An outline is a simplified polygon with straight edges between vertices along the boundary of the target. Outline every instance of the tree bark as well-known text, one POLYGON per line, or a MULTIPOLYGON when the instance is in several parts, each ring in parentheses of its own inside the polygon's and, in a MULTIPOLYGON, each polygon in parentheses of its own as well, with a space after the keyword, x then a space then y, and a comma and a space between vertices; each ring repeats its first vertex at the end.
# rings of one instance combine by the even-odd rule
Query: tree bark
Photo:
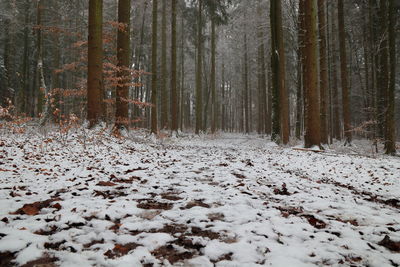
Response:
POLYGON ((157 72, 157 32, 158 14, 157 16, 158 8, 158 0, 153 0, 152 15, 152 67, 151 65, 152 73, 152 78, 151 85, 152 83, 151 89, 152 87, 151 94, 151 101, 152 105, 151 110, 151 133, 156 134, 158 133, 157 120, 157 85, 158 81, 157 72))
POLYGON ((197 30, 197 51, 196 84, 196 124, 195 133, 198 135, 203 128, 203 105, 202 96, 203 92, 202 87, 202 55, 203 57, 202 48, 202 18, 203 0, 198 0, 198 7, 197 30))
POLYGON ((299 0, 304 2, 304 10, 305 14, 304 20, 305 44, 303 59, 303 71, 305 95, 305 118, 306 122, 305 137, 305 148, 310 148, 314 146, 318 146, 321 147, 320 122, 320 107, 319 102, 318 79, 318 67, 317 54, 318 50, 317 29, 317 9, 316 0, 299 0))
POLYGON ((277 0, 275 1, 270 1, 271 36, 271 59, 272 81, 272 108, 273 112, 272 127, 272 140, 278 143, 282 142, 283 144, 287 144, 289 141, 289 112, 288 97, 285 82, 285 57, 283 40, 282 19, 281 0, 277 0))
POLYGON ((388 97, 388 105, 386 115, 386 129, 387 133, 386 150, 386 154, 394 155, 396 152, 396 136, 395 127, 396 129, 395 120, 395 97, 396 75, 396 36, 395 27, 396 23, 395 19, 395 14, 396 10, 394 0, 389 0, 389 48, 389 54, 390 64, 389 68, 390 72, 389 76, 388 97))
POLYGON ((171 0, 162 0, 162 10, 161 33, 161 77, 160 82, 161 100, 160 102, 161 116, 160 118, 161 128, 168 128, 168 102, 167 79, 167 1, 171 0))
POLYGON ((176 10, 176 4, 177 4, 176 0, 171 0, 171 57, 171 128, 172 132, 177 133, 178 129, 178 104, 177 81, 177 45, 176 36, 177 32, 176 27, 176 17, 177 19, 176 10))
POLYGON ((87 118, 89 122, 89 127, 95 126, 98 122, 101 116, 101 105, 103 97, 103 55, 102 24, 103 20, 102 16, 103 0, 89 0, 89 27, 88 50, 88 74, 87 97, 87 118))
POLYGON ((318 18, 319 40, 320 78, 320 99, 321 133, 321 143, 326 144, 328 143, 327 118, 327 102, 328 80, 327 52, 326 37, 326 19, 325 10, 326 0, 318 0, 318 18))
POLYGON ((348 84, 347 58, 346 53, 345 25, 344 22, 344 13, 343 0, 338 0, 338 10, 339 32, 340 59, 341 68, 340 66, 341 72, 342 98, 343 112, 344 133, 345 139, 345 145, 351 145, 352 139, 350 109, 349 91, 348 84))
POLYGON ((42 32, 41 27, 42 29, 42 12, 43 8, 41 0, 38 0, 37 5, 37 48, 38 52, 37 71, 38 79, 39 83, 38 94, 40 98, 38 102, 39 106, 38 110, 42 110, 41 118, 39 124, 42 126, 44 126, 50 117, 50 107, 51 95, 49 94, 49 90, 46 84, 44 74, 43 47, 43 43, 42 32), (43 108, 41 107, 43 102, 43 108))
POLYGON ((211 110, 211 133, 214 134, 216 130, 217 124, 217 113, 216 108, 217 110, 216 102, 217 104, 216 97, 216 45, 215 18, 211 18, 211 74, 210 72, 211 94, 212 101, 211 110))

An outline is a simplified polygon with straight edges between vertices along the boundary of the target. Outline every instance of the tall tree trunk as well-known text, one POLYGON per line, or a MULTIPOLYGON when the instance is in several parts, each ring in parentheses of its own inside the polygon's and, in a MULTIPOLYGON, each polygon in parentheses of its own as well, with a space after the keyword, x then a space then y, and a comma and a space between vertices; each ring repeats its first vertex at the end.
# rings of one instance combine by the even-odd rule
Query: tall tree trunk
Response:
POLYGON ((326 0, 318 0, 318 19, 319 39, 320 77, 320 102, 321 124, 321 141, 324 145, 328 143, 327 118, 327 102, 328 80, 328 73, 327 56, 326 33, 326 14, 325 16, 326 0))
POLYGON ((395 120, 395 97, 396 75, 396 42, 395 29, 396 21, 395 14, 396 10, 394 0, 389 0, 389 48, 389 54, 390 64, 389 68, 390 72, 389 80, 388 93, 388 105, 386 115, 386 129, 387 133, 386 148, 386 154, 390 154, 394 155, 396 152, 396 136, 395 127, 396 129, 395 120))
POLYGON ((211 72, 210 78, 211 90, 211 96, 212 100, 211 107, 211 133, 214 134, 216 130, 217 124, 217 113, 216 108, 217 110, 216 89, 216 38, 215 23, 215 19, 211 17, 211 72))
POLYGON ((29 60, 29 20, 30 0, 26 0, 25 3, 25 15, 24 13, 25 18, 24 27, 25 25, 24 32, 24 50, 23 54, 22 77, 21 89, 22 93, 22 99, 23 103, 21 111, 22 110, 28 117, 30 114, 30 109, 31 105, 30 102, 32 98, 30 97, 29 86, 30 85, 29 80, 30 67, 29 60))
POLYGON ((89 122, 89 127, 95 126, 98 122, 101 116, 101 105, 103 97, 103 50, 102 29, 103 15, 102 17, 103 1, 101 0, 89 0, 89 26, 88 49, 88 68, 87 101, 87 118, 89 122))
POLYGON ((297 31, 298 41, 297 74, 297 81, 296 104, 296 139, 300 139, 302 131, 302 125, 304 121, 303 110, 305 105, 304 100, 304 82, 303 59, 305 52, 305 9, 305 1, 299 1, 298 26, 298 33, 297 31))
POLYGON ((245 31, 244 38, 244 77, 243 75, 244 81, 243 79, 244 87, 244 97, 243 101, 244 107, 244 129, 247 134, 250 132, 249 127, 249 118, 250 120, 249 111, 249 90, 248 71, 248 61, 247 34, 245 31))
POLYGON ((266 111, 267 101, 266 74, 265 63, 265 55, 264 36, 262 28, 262 19, 263 17, 261 5, 261 0, 258 0, 257 5, 258 12, 257 13, 257 18, 258 18, 257 22, 258 32, 257 30, 258 54, 257 60, 258 70, 257 76, 258 82, 258 128, 257 130, 259 134, 263 134, 267 132, 266 131, 265 119, 267 115, 267 109, 266 111))
POLYGON ((320 109, 319 102, 318 79, 318 67, 317 54, 318 50, 317 29, 317 9, 316 0, 299 0, 304 2, 304 9, 305 15, 304 19, 305 33, 305 45, 303 57, 304 84, 305 92, 305 117, 306 121, 305 140, 305 147, 308 148, 315 146, 321 146, 320 123, 320 109))
POLYGON ((181 14, 181 56, 180 54, 181 60, 181 78, 180 83, 181 81, 180 92, 180 113, 179 111, 180 117, 180 128, 182 132, 184 128, 185 103, 186 102, 185 97, 185 41, 184 16, 182 12, 181 14))
POLYGON ((171 57, 171 130, 176 133, 178 130, 178 104, 177 81, 177 45, 176 36, 177 32, 176 27, 176 20, 177 16, 176 11, 176 4, 177 4, 176 0, 171 0, 171 57))
MULTIPOLYGON (((332 55, 332 97, 333 125, 332 127, 333 131, 333 135, 336 140, 341 140, 340 114, 339 101, 338 81, 337 64, 337 50, 336 39, 335 37, 337 34, 336 22, 337 18, 336 14, 337 10, 337 6, 336 8, 331 9, 333 13, 331 17, 332 21, 331 39, 332 55)), ((332 5, 336 5, 333 2, 332 5)))
POLYGON ((227 101, 225 91, 226 93, 225 71, 225 67, 224 60, 221 64, 221 106, 221 129, 222 131, 226 131, 226 111, 227 101))
POLYGON ((10 59, 11 53, 11 45, 10 34, 11 22, 9 18, 6 18, 4 24, 4 33, 5 37, 4 44, 4 52, 3 56, 4 68, 4 79, 0 85, 4 88, 0 93, 1 93, 0 98, 0 106, 7 107, 11 104, 12 105, 13 104, 8 101, 12 101, 11 76, 13 75, 12 72, 10 59))
POLYGON ((152 73, 152 78, 151 85, 152 83, 151 89, 152 87, 151 94, 151 101, 152 105, 151 110, 151 133, 156 134, 157 134, 158 130, 157 125, 157 83, 158 83, 157 76, 157 31, 158 13, 157 15, 158 9, 158 0, 153 0, 152 15, 152 67, 151 65, 152 73))
POLYGON ((270 1, 271 33, 271 50, 272 56, 271 60, 272 78, 272 91, 273 95, 272 106, 273 111, 272 130, 272 140, 286 144, 289 142, 289 102, 285 81, 285 55, 283 39, 282 12, 281 0, 270 1))
POLYGON ((168 102, 167 79, 167 1, 171 0, 162 0, 162 10, 161 33, 161 76, 160 83, 161 99, 160 103, 161 115, 160 121, 161 125, 161 128, 168 128, 168 102))
POLYGON ((128 101, 129 85, 131 81, 130 76, 131 78, 129 67, 130 69, 130 18, 131 0, 118 0, 118 24, 119 22, 117 41, 117 62, 118 70, 117 75, 118 79, 117 82, 116 97, 116 101, 115 128, 119 130, 119 129, 123 128, 128 129, 129 125, 128 110, 128 101))
POLYGON ((346 52, 345 25, 344 20, 344 13, 343 0, 338 0, 338 10, 339 32, 340 58, 341 68, 341 76, 342 94, 343 116, 344 129, 345 141, 345 145, 351 145, 352 139, 351 125, 350 108, 348 81, 347 61, 346 52))
POLYGON ((195 133, 198 135, 203 128, 203 107, 202 94, 203 96, 202 87, 202 66, 203 68, 202 59, 203 54, 202 51, 202 18, 203 0, 198 0, 198 7, 197 30, 197 56, 196 79, 196 126, 195 133))
POLYGON ((386 141, 387 140, 386 117, 385 115, 388 104, 387 102, 388 96, 389 68, 389 64, 388 37, 388 21, 387 17, 388 13, 388 1, 381 0, 379 10, 379 24, 380 28, 379 37, 379 61, 378 72, 378 88, 377 95, 378 111, 379 133, 379 137, 386 141))

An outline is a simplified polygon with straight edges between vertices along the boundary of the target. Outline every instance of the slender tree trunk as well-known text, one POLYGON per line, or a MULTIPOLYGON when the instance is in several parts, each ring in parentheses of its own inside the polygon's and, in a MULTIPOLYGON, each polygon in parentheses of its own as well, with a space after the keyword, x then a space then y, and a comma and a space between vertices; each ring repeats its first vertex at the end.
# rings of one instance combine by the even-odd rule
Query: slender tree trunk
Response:
POLYGON ((243 79, 244 87, 244 97, 243 101, 244 107, 244 129, 247 134, 250 132, 249 127, 249 117, 250 119, 249 112, 249 96, 248 67, 248 61, 247 34, 245 31, 244 38, 244 77, 243 75, 244 81, 243 79))
POLYGON ((117 52, 118 70, 117 75, 118 79, 116 93, 116 101, 115 128, 119 130, 119 129, 123 128, 128 129, 129 125, 128 110, 128 101, 129 85, 131 81, 130 76, 131 78, 129 67, 130 69, 130 18, 131 0, 118 0, 118 22, 119 24, 117 40, 117 52))
MULTIPOLYGON (((336 40, 335 36, 337 35, 336 21, 337 17, 336 15, 337 7, 332 9, 333 14, 331 15, 332 20, 332 40, 331 44, 332 48, 332 99, 333 109, 332 107, 333 113, 333 135, 336 140, 341 140, 340 114, 339 101, 338 81, 337 64, 337 51, 336 40)), ((333 2, 332 5, 336 5, 333 2)))
POLYGON ((215 19, 211 17, 211 73, 210 77, 211 89, 211 99, 212 97, 211 114, 212 118, 211 119, 211 133, 214 134, 216 130, 217 124, 217 113, 216 108, 217 110, 216 102, 217 104, 216 97, 216 40, 215 23, 215 19))
POLYGON ((258 17, 257 25, 258 29, 257 34, 258 40, 257 38, 258 46, 258 55, 257 59, 258 71, 257 75, 258 83, 258 126, 257 130, 259 134, 264 134, 266 131, 265 118, 267 115, 266 107, 267 105, 266 100, 267 102, 267 95, 265 67, 265 57, 264 36, 262 28, 262 19, 263 17, 261 5, 261 0, 258 0, 257 5, 258 10, 257 19, 258 17))
POLYGON ((103 18, 102 14, 103 2, 102 0, 89 0, 89 27, 88 50, 88 69, 87 102, 87 118, 89 122, 89 127, 92 127, 97 124, 101 116, 101 105, 103 97, 103 53, 102 26, 103 18))
POLYGON ((171 6, 171 130, 176 133, 178 130, 178 105, 177 82, 177 65, 176 36, 176 0, 171 0, 172 5, 171 6))
POLYGON ((304 82, 303 59, 305 52, 305 23, 304 25, 305 19, 305 1, 299 1, 298 27, 298 33, 297 31, 298 39, 298 46, 297 79, 296 108, 296 135, 297 139, 301 139, 302 127, 302 122, 304 122, 303 109, 305 105, 304 100, 304 85, 303 87, 304 82))
POLYGON ((11 86, 11 80, 12 72, 10 60, 11 49, 10 30, 11 26, 11 22, 9 18, 6 18, 4 24, 4 33, 5 37, 4 44, 4 52, 3 56, 4 68, 4 79, 0 85, 4 88, 1 93, 0 98, 0 106, 7 107, 11 104, 12 104, 12 99, 11 86))
POLYGON ((161 33, 161 77, 160 81, 161 99, 160 103, 161 113, 160 124, 161 122, 161 128, 168 128, 168 103, 167 80, 167 2, 172 0, 162 0, 162 10, 161 33))
POLYGON ((181 81, 180 92, 180 128, 182 132, 184 128, 185 103, 185 37, 184 20, 184 16, 185 15, 181 14, 181 56, 181 78, 180 83, 181 81))
POLYGON ((389 39, 389 56, 390 62, 389 71, 390 69, 388 92, 388 105, 386 115, 386 129, 387 133, 386 150, 386 154, 394 155, 396 152, 396 136, 395 127, 396 129, 395 120, 395 97, 396 75, 396 44, 395 27, 396 23, 395 12, 396 12, 394 0, 389 0, 389 39))
POLYGON ((307 40, 305 44, 303 59, 304 82, 305 94, 305 118, 307 122, 304 140, 305 138, 305 147, 308 148, 315 146, 321 147, 320 122, 320 109, 319 102, 318 79, 318 67, 317 54, 318 50, 317 29, 317 9, 316 0, 299 0, 304 2, 304 7, 305 15, 304 19, 305 33, 305 40, 307 40))
POLYGON ((327 101, 328 79, 327 52, 326 37, 326 19, 325 10, 326 0, 318 0, 318 19, 319 39, 320 77, 320 96, 321 130, 321 141, 324 145, 328 143, 327 119, 327 101))
POLYGON ((152 15, 152 68, 151 66, 152 72, 152 78, 151 85, 152 83, 151 97, 151 101, 152 105, 151 110, 151 133, 156 134, 158 133, 157 120, 157 85, 158 81, 157 72, 157 25, 158 17, 157 13, 158 9, 158 0, 153 0, 152 15))
POLYGON ((29 18, 30 2, 31 1, 27 0, 25 2, 25 14, 24 42, 24 48, 23 57, 22 74, 22 78, 23 76, 21 92, 22 90, 22 98, 23 104, 21 110, 27 115, 31 114, 30 113, 30 103, 31 99, 29 89, 29 71, 30 67, 29 60, 29 28, 28 23, 29 25, 29 18))
POLYGON ((279 99, 280 101, 281 123, 281 139, 283 144, 288 144, 289 142, 290 129, 289 110, 289 98, 286 83, 286 60, 284 42, 283 34, 282 13, 282 8, 280 0, 279 0, 277 5, 279 10, 277 10, 279 15, 277 19, 278 25, 278 43, 279 49, 278 47, 279 55, 279 85, 280 95, 279 99))
POLYGON ((339 32, 340 58, 341 66, 341 79, 342 89, 343 121, 344 125, 345 145, 351 145, 352 139, 350 109, 349 91, 348 84, 347 58, 346 53, 345 27, 344 18, 344 13, 343 0, 338 0, 338 10, 339 32))
POLYGON ((43 8, 41 0, 38 0, 37 7, 37 26, 38 24, 37 32, 37 44, 38 54, 37 71, 38 75, 39 87, 38 91, 40 92, 39 96, 44 98, 39 101, 41 107, 41 103, 44 103, 44 107, 38 110, 42 110, 40 122, 40 126, 44 126, 50 117, 50 101, 51 101, 48 87, 46 86, 44 74, 43 48, 42 37, 42 29, 41 31, 42 23, 42 12, 43 8))
POLYGON ((202 97, 203 99, 202 80, 202 66, 203 68, 202 59, 203 54, 202 51, 202 38, 203 40, 202 33, 202 18, 203 0, 198 0, 198 4, 197 33, 197 56, 196 79, 196 127, 195 131, 198 135, 203 128, 203 104, 202 97))
POLYGON ((226 131, 226 112, 227 100, 225 94, 226 89, 225 78, 225 67, 224 60, 221 65, 221 106, 221 127, 222 131, 226 131))
POLYGON ((272 134, 272 140, 286 144, 289 142, 289 102, 285 81, 285 55, 283 39, 282 12, 281 0, 270 1, 271 7, 270 6, 271 28, 271 42, 272 48, 271 50, 272 56, 271 60, 273 97, 272 103, 273 107, 272 134))

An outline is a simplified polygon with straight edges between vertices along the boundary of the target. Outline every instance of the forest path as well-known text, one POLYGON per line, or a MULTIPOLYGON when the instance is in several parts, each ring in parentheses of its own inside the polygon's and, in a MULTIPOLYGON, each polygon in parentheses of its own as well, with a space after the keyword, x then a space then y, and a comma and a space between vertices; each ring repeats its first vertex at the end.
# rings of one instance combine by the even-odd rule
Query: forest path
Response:
POLYGON ((283 148, 256 136, 225 135, 213 137, 188 137, 136 143, 129 140, 91 134, 85 144, 79 132, 62 141, 55 132, 45 137, 28 135, 1 137, 0 194, 0 267, 12 264, 50 263, 56 266, 159 266, 172 264, 178 266, 319 266, 324 265, 359 266, 395 266, 400 263, 399 248, 400 234, 400 217, 398 202, 400 162, 395 158, 380 156, 375 159, 343 154, 334 156, 283 148))

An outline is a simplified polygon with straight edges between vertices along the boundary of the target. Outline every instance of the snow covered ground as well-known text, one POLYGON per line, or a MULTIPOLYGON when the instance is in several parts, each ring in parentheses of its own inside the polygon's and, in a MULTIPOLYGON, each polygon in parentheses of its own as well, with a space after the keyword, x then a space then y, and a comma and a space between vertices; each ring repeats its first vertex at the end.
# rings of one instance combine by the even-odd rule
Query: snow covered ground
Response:
MULTIPOLYGON (((194 137, 187 136, 177 139, 148 140, 133 132, 131 138, 117 139, 106 133, 80 130, 74 134, 62 135, 57 132, 35 134, 34 129, 27 133, 15 135, 4 134, 0 138, 0 266, 171 266, 367 266, 400 266, 400 158, 377 155, 363 156, 334 149, 319 153, 280 147, 258 136, 229 135, 194 137)), ((358 151, 370 149, 360 145, 358 151)))

